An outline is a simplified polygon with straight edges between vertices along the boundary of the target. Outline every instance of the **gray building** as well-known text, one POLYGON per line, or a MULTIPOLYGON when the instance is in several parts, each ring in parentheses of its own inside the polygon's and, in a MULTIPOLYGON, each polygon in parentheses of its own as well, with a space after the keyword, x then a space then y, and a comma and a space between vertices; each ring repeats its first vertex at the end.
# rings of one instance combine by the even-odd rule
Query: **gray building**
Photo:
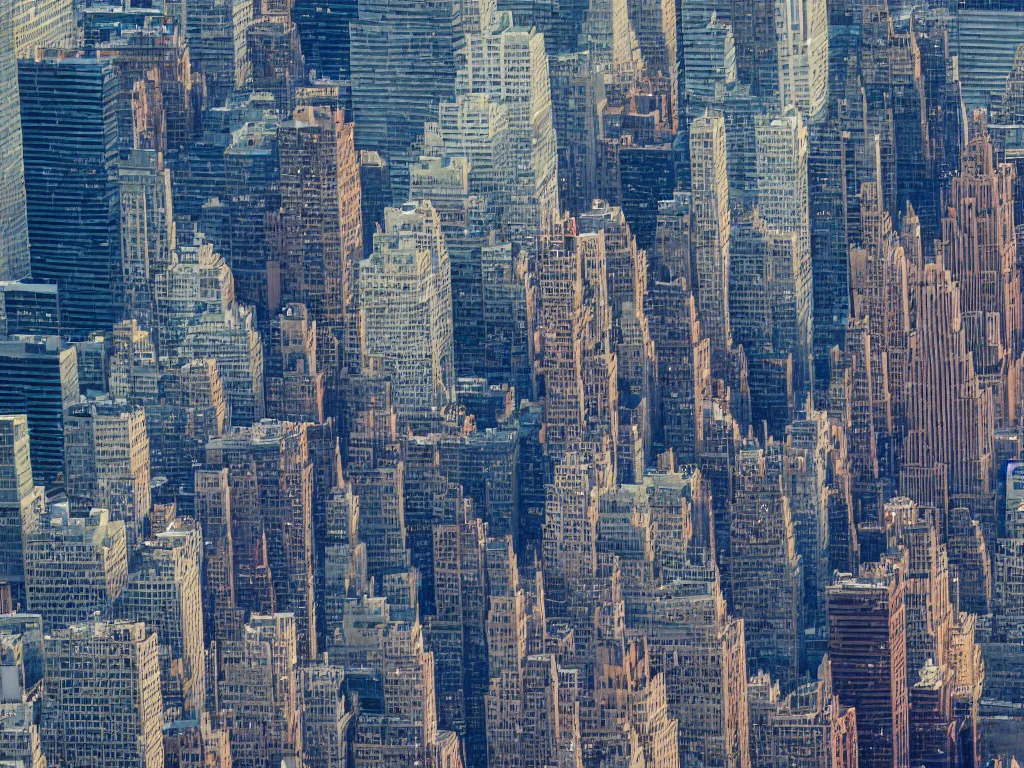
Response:
POLYGON ((439 104, 455 95, 455 76, 453 10, 450 0, 426 3, 415 0, 359 0, 357 19, 349 24, 353 111, 356 124, 356 149, 377 151, 391 169, 392 202, 404 202, 409 186, 408 165, 419 156, 412 146, 423 137, 423 124, 436 118, 439 104))
POLYGON ((0 581, 10 585, 13 603, 24 605, 23 535, 35 530, 43 505, 42 488, 34 486, 33 482, 27 421, 24 415, 0 416, 0 581))
POLYGON ((29 334, 56 335, 60 334, 59 309, 57 285, 19 281, 0 281, 0 337, 29 334))
POLYGON ((29 276, 29 248, 24 171, 17 66, 14 39, 14 0, 3 0, 0 4, 0 280, 22 279, 29 276))
POLYGON ((59 284, 62 296, 63 330, 72 337, 85 337, 90 331, 111 328, 118 316, 116 289, 120 274, 118 185, 116 172, 118 84, 109 60, 49 51, 33 60, 21 59, 18 64, 29 234, 32 244, 32 278, 59 284))
POLYGON ((77 369, 77 355, 75 349, 64 347, 57 336, 22 336, 12 339, 0 340, 0 414, 27 414, 31 445, 31 458, 35 481, 48 487, 56 484, 63 479, 63 439, 64 408, 76 402, 79 396, 77 369))

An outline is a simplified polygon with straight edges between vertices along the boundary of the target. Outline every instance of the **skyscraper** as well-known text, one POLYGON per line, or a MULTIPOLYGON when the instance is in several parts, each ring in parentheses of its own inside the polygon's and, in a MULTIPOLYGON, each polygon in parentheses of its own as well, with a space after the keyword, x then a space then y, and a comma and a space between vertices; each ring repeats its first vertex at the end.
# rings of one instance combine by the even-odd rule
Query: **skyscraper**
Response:
POLYGON ((78 401, 79 395, 76 350, 61 343, 60 338, 55 336, 24 336, 14 340, 0 341, 0 414, 26 414, 30 436, 31 456, 34 481, 49 487, 62 481, 64 471, 64 409, 78 401))
POLYGON ((232 542, 235 553, 236 584, 248 584, 247 593, 237 595, 238 607, 258 610, 270 605, 294 614, 299 657, 305 660, 316 655, 316 627, 313 592, 312 507, 312 467, 309 449, 309 425, 267 420, 206 443, 206 465, 209 470, 228 467, 231 484, 232 542), (293 537, 285 531, 301 532, 293 537))
POLYGON ((114 602, 124 589, 128 576, 128 554, 124 522, 111 520, 110 513, 103 509, 92 509, 86 517, 70 517, 68 504, 64 503, 50 508, 48 514, 35 531, 26 535, 24 540, 25 576, 28 610, 41 615, 49 632, 79 622, 90 621, 96 611, 103 617, 111 618, 114 602))
POLYGON ((766 670, 788 688, 796 679, 801 663, 804 623, 803 584, 789 497, 784 495, 781 483, 782 447, 770 442, 764 449, 753 443, 742 446, 737 458, 735 501, 729 508, 729 555, 727 566, 732 606, 736 616, 743 619, 749 670, 766 670))
POLYGON ((917 335, 912 341, 907 379, 907 431, 903 443, 904 458, 899 480, 901 492, 924 505, 944 509, 948 507, 968 507, 985 528, 987 537, 994 539, 995 535, 992 477, 992 392, 981 386, 968 345, 965 324, 960 318, 961 291, 943 266, 930 264, 925 267, 919 298, 917 335))
POLYGON ((691 228, 693 239, 696 284, 693 288, 703 331, 710 340, 713 365, 718 369, 732 344, 728 294, 731 220, 729 206, 725 127, 723 118, 718 115, 708 115, 695 119, 690 128, 691 182, 691 228))
POLYGON ((358 298, 361 316, 364 360, 378 359, 383 373, 390 378, 396 408, 400 416, 405 417, 453 402, 455 398, 451 266, 438 215, 429 201, 407 203, 400 208, 385 210, 385 230, 374 237, 374 252, 360 264, 358 298))
POLYGON ((864 573, 856 577, 845 574, 827 589, 829 628, 829 653, 832 665, 833 687, 841 702, 856 709, 859 756, 859 765, 865 768, 872 766, 902 768, 909 766, 909 711, 906 648, 905 576, 899 563, 888 563, 866 568, 864 573))
POLYGON ((651 622, 649 634, 653 658, 665 672, 669 716, 678 719, 678 746, 680 755, 692 754, 706 764, 741 767, 751 765, 747 695, 747 672, 743 621, 728 614, 725 601, 718 587, 717 572, 695 567, 687 577, 658 590, 651 602, 651 622))
POLYGON ((842 704, 833 690, 830 664, 826 661, 819 667, 817 680, 802 685, 787 696, 781 696, 778 682, 761 673, 751 677, 748 688, 751 740, 751 765, 760 768, 780 768, 784 765, 825 766, 832 768, 853 768, 858 765, 855 710, 842 704))
POLYGON ((42 489, 34 486, 30 454, 28 425, 26 415, 0 416, 0 471, 6 479, 0 497, 0 542, 4 543, 0 560, 3 565, 0 580, 10 585, 13 602, 25 606, 23 537, 35 532, 43 509, 42 489))
POLYGON ((563 207, 574 215, 582 214, 596 196, 596 145, 598 128, 597 107, 603 84, 594 71, 590 51, 583 51, 575 53, 549 57, 549 67, 552 115, 558 148, 558 167, 559 199, 563 207))
POLYGON ((318 77, 341 81, 350 80, 350 37, 349 24, 358 18, 358 0, 297 0, 293 7, 293 18, 298 28, 303 53, 307 67, 316 72, 318 77))
POLYGON ((985 384, 992 389, 997 422, 1001 421, 1005 408, 1005 366, 1020 355, 1024 341, 1024 321, 1022 317, 1020 265, 1013 259, 1017 249, 1012 188, 1013 171, 1009 165, 996 162, 991 139, 985 134, 971 140, 962 152, 960 175, 952 179, 946 200, 947 210, 941 221, 942 239, 938 246, 943 264, 959 287, 961 311, 968 347, 972 354, 975 371, 985 384), (991 327, 994 331, 982 332, 981 327, 991 327), (989 274, 998 275, 996 279, 987 278, 989 274))
POLYGON ((118 179, 116 173, 117 147, 117 83, 110 61, 99 57, 87 58, 65 53, 38 53, 36 59, 20 59, 18 66, 29 234, 32 245, 32 277, 38 280, 58 283, 61 298, 62 330, 76 338, 84 338, 94 330, 109 330, 121 312, 116 288, 120 279, 118 179))
POLYGON ((236 607, 231 505, 231 491, 228 468, 216 470, 196 470, 194 486, 195 490, 194 512, 204 534, 202 583, 204 640, 208 638, 223 640, 237 638, 244 618, 236 607))
POLYGON ((559 212, 556 135, 552 115, 550 79, 543 35, 534 29, 516 26, 512 13, 498 12, 480 35, 468 35, 466 41, 465 66, 458 72, 457 89, 459 94, 486 94, 492 100, 506 107, 508 115, 510 164, 513 171, 509 183, 509 202, 504 218, 507 234, 514 242, 526 245, 534 243, 546 218, 559 212))
POLYGON ((165 530, 157 532, 140 547, 139 557, 129 575, 128 583, 116 601, 116 614, 121 619, 145 623, 147 630, 156 632, 160 648, 163 708, 180 712, 182 717, 200 714, 204 709, 207 690, 200 571, 203 544, 200 529, 185 519, 173 523, 165 530))
POLYGON ((362 250, 362 221, 360 211, 359 161, 353 145, 353 125, 340 110, 331 111, 321 107, 299 107, 290 120, 280 125, 278 136, 281 165, 281 192, 283 239, 281 292, 283 300, 305 304, 311 318, 318 323, 320 361, 330 376, 353 355, 356 334, 354 309, 355 267, 362 250))
POLYGON ((0 152, 0 262, 0 280, 15 280, 30 277, 28 228, 26 214, 26 197, 23 160, 22 134, 15 40, 14 0, 5 0, 0 6, 0 48, 3 52, 0 61, 0 152))
POLYGON ((793 296, 791 316, 788 311, 781 325, 787 334, 795 333, 795 342, 783 351, 792 354, 796 381, 802 392, 810 383, 810 358, 812 351, 812 303, 811 233, 808 182, 808 137, 800 113, 789 109, 777 118, 758 118, 755 122, 757 169, 757 209, 762 221, 773 231, 795 234, 797 248, 788 264, 780 263, 773 270, 772 279, 785 283, 784 294, 793 296))
POLYGON ((778 45, 779 91, 782 107, 795 105, 808 121, 814 121, 822 115, 827 105, 829 92, 829 30, 828 7, 825 0, 775 0, 775 10, 778 45))
POLYGON ((174 258, 172 254, 177 245, 172 200, 170 171, 164 167, 162 154, 154 151, 135 150, 119 168, 120 227, 121 239, 121 273, 119 282, 122 304, 128 317, 136 320, 143 329, 154 331, 156 308, 155 286, 157 275, 171 266, 174 258))
POLYGON ((433 119, 441 102, 450 99, 455 89, 453 5, 449 0, 425 3, 414 0, 362 0, 358 5, 358 17, 349 24, 353 114, 358 129, 356 133, 357 149, 377 151, 391 170, 392 204, 401 204, 408 198, 408 165, 416 159, 412 144, 423 137, 423 124, 433 119))
POLYGON ((219 678, 217 688, 220 705, 230 713, 226 723, 229 735, 233 760, 252 765, 268 764, 298 758, 301 741, 301 726, 298 708, 297 628, 295 615, 277 612, 271 615, 253 615, 243 628, 243 637, 222 643, 219 678))
POLYGON ((253 21, 254 9, 252 0, 182 0, 185 39, 189 47, 193 64, 206 78, 211 106, 220 106, 231 92, 245 84, 251 72, 247 46, 247 32, 253 21))
POLYGON ((317 345, 317 323, 309 319, 304 304, 288 304, 273 322, 269 340, 272 347, 266 360, 265 371, 267 408, 269 417, 288 421, 322 423, 324 419, 324 373, 318 368, 317 345))
POLYGON ((271 12, 264 7, 262 14, 256 18, 246 31, 247 56, 249 61, 251 86, 254 90, 273 93, 276 109, 286 114, 294 107, 297 89, 305 83, 306 70, 300 46, 299 34, 296 26, 287 14, 271 12))
POLYGON ((65 481, 68 494, 75 504, 108 509, 112 519, 125 522, 128 548, 132 553, 144 538, 151 508, 149 440, 146 428, 145 412, 142 408, 95 401, 70 407, 66 412, 64 427, 65 449, 65 481))
POLYGON ((157 768, 163 765, 162 705, 157 635, 138 622, 92 622, 55 632, 46 639, 46 678, 44 706, 47 712, 43 728, 43 739, 46 751, 58 764, 71 766, 95 764, 157 768), (95 716, 82 718, 79 707, 85 707, 95 716))

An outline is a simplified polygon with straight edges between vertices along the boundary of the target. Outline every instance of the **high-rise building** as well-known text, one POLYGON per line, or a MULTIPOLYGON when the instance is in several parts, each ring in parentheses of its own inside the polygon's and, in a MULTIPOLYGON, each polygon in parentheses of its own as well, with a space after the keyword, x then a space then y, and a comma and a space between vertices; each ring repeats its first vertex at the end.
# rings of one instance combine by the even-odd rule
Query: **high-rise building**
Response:
POLYGON ((436 525, 433 534, 433 583, 435 614, 429 619, 425 629, 426 644, 434 653, 436 696, 439 727, 455 732, 466 746, 467 753, 477 760, 486 758, 485 695, 488 683, 483 664, 487 654, 486 624, 485 529, 482 519, 463 519, 436 525))
POLYGON ((234 426, 248 426, 261 420, 265 413, 263 365, 263 348, 260 335, 256 327, 255 313, 252 308, 237 304, 224 313, 208 313, 201 315, 190 324, 179 349, 179 358, 187 360, 215 359, 223 382, 223 391, 228 404, 230 423, 234 426))
POLYGON ((63 345, 58 336, 29 336, 0 342, 0 414, 26 414, 29 428, 33 474, 35 481, 50 488, 62 481, 64 473, 64 409, 79 400, 79 388, 77 370, 77 354, 75 348, 63 345))
POLYGON ((326 3, 319 0, 295 0, 292 13, 298 29, 303 55, 308 69, 316 72, 318 77, 341 81, 350 80, 350 37, 349 24, 358 18, 358 0, 330 0, 326 3))
POLYGON ((26 196, 23 161, 22 132, 16 56, 14 7, 19 4, 14 0, 5 0, 0 7, 0 46, 3 52, 0 62, 0 74, 3 83, 0 87, 0 155, 3 159, 0 163, 0 281, 24 279, 30 277, 29 243, 26 210, 26 196))
POLYGON ((301 745, 301 723, 298 705, 298 662, 296 617, 289 613, 277 613, 270 615, 254 614, 244 626, 241 639, 225 641, 218 645, 220 669, 217 684, 217 695, 230 738, 232 762, 247 765, 269 765, 299 758, 301 745))
POLYGON ((944 266, 929 264, 925 268, 919 293, 917 333, 911 343, 909 369, 907 373, 907 431, 903 443, 903 460, 899 478, 901 492, 923 505, 941 509, 966 506, 982 524, 987 538, 995 540, 995 528, 992 477, 993 404, 991 390, 983 387, 975 369, 964 322, 961 318, 962 292, 944 266))
POLYGON ((386 599, 374 611, 363 616, 355 612, 343 635, 345 650, 351 654, 351 663, 370 668, 375 680, 376 699, 372 708, 359 717, 352 730, 351 755, 358 768, 382 768, 393 765, 413 765, 438 759, 438 752, 446 756, 442 764, 458 767, 461 763, 450 755, 451 745, 445 742, 458 741, 453 733, 438 729, 433 654, 425 649, 423 630, 418 621, 399 621, 391 619, 386 599))
MULTIPOLYGON (((773 230, 761 218, 758 210, 733 222, 730 252, 730 320, 734 343, 742 347, 748 364, 752 423, 767 426, 770 434, 780 437, 794 415, 800 396, 798 389, 807 379, 807 346, 800 334, 797 285, 800 279, 798 254, 801 250, 795 233, 773 230)), ((806 316, 802 331, 809 327, 806 316)), ((803 275, 805 285, 810 275, 803 275)))
POLYGON ((795 333, 795 344, 779 350, 792 354, 798 386, 802 392, 809 384, 812 347, 812 313, 811 219, 809 205, 807 132, 799 112, 790 110, 775 118, 759 118, 755 120, 757 176, 757 209, 762 221, 772 230, 796 235, 797 248, 788 264, 779 264, 771 279, 786 283, 781 291, 793 297, 792 316, 787 312, 779 328, 786 333, 795 333))
POLYGON ((486 93, 460 94, 454 101, 441 103, 438 110, 438 128, 445 155, 452 157, 465 157, 468 161, 469 193, 484 198, 499 214, 504 208, 510 196, 513 170, 509 161, 510 143, 509 109, 486 93))
POLYGON ((560 667, 554 653, 529 654, 527 645, 531 627, 538 629, 537 622, 544 623, 543 601, 527 603, 527 594, 519 580, 517 561, 510 539, 488 539, 485 551, 485 559, 491 595, 487 615, 487 637, 490 681, 486 698, 488 764, 497 768, 518 768, 522 766, 543 766, 561 758, 571 765, 580 765, 582 756, 580 725, 580 682, 577 671, 560 667))
POLYGON ((665 673, 669 717, 678 719, 678 747, 680 755, 693 755, 704 764, 741 767, 751 765, 747 694, 747 667, 744 640, 744 622, 728 614, 725 601, 718 587, 717 571, 713 565, 709 568, 694 566, 685 578, 658 590, 651 601, 649 637, 653 662, 665 673))
POLYGON ((273 93, 276 110, 287 115, 293 109, 297 88, 305 83, 306 70, 301 50, 298 29, 288 14, 270 12, 265 7, 259 16, 249 26, 246 33, 247 56, 249 61, 251 85, 253 90, 273 93))
POLYGON ((1024 341, 1024 319, 1022 315, 1020 266, 1015 260, 1016 242, 1013 197, 1013 170, 1008 164, 996 162, 991 139, 983 134, 971 140, 961 155, 960 174, 952 179, 946 200, 947 210, 941 221, 942 239, 938 247, 943 264, 959 287, 962 320, 975 371, 983 383, 993 390, 996 423, 1002 425, 1007 411, 1005 375, 1006 365, 1020 355, 1024 341), (988 273, 998 275, 998 279, 987 278, 988 273))
POLYGON ((95 611, 106 617, 111 617, 114 603, 128 582, 128 556, 124 522, 111 520, 109 511, 101 509, 91 510, 87 517, 70 517, 68 504, 52 505, 36 531, 24 537, 25 581, 28 609, 42 616, 47 631, 59 629, 76 622, 90 621, 95 611))
POLYGON ((157 400, 159 387, 158 382, 159 374, 156 349, 149 332, 140 328, 135 320, 129 320, 115 325, 112 334, 112 349, 107 368, 107 387, 113 400, 124 400, 133 404, 152 404, 157 400))
POLYGON ((608 303, 614 319, 619 319, 624 312, 624 304, 639 305, 646 289, 647 281, 647 266, 644 252, 640 249, 621 208, 609 205, 605 202, 594 200, 588 209, 577 216, 577 229, 580 234, 602 232, 605 246, 605 276, 608 303))
POLYGON ((781 768, 785 766, 826 766, 830 768, 854 768, 858 765, 856 711, 842 704, 833 691, 830 666, 826 660, 818 669, 818 680, 802 685, 787 696, 781 696, 778 682, 773 682, 767 674, 759 673, 751 678, 748 687, 750 726, 751 768, 781 768))
POLYGON ((98 8, 94 16, 89 9, 83 11, 87 50, 97 49, 105 56, 109 56, 119 83, 118 110, 119 147, 122 157, 133 149, 144 149, 162 152, 178 152, 196 138, 201 109, 205 106, 205 98, 197 78, 193 78, 192 61, 181 23, 174 27, 157 24, 152 10, 142 11, 143 17, 133 16, 134 8, 126 10, 119 7, 106 18, 98 8))
POLYGON ((964 105, 969 113, 979 108, 988 108, 991 95, 999 92, 1011 70, 1015 54, 1024 25, 1024 10, 1013 0, 964 0, 957 5, 956 24, 951 34, 953 51, 958 58, 964 105))
POLYGON ((847 176, 852 175, 847 169, 848 138, 835 114, 830 114, 829 118, 814 125, 809 134, 808 181, 810 210, 813 308, 813 331, 816 401, 820 406, 828 384, 828 362, 831 349, 836 345, 843 346, 849 307, 849 261, 847 176))
POLYGON ((702 324, 697 320, 698 313, 695 300, 682 276, 670 282, 654 281, 649 285, 645 303, 650 321, 651 336, 659 361, 657 372, 657 397, 652 420, 655 442, 666 449, 672 449, 679 461, 693 461, 703 440, 702 415, 705 400, 710 397, 711 358, 710 341, 704 336, 702 324))
POLYGON ((324 421, 324 373, 318 369, 317 342, 317 323, 309 319, 305 306, 300 304, 288 304, 271 325, 270 340, 271 348, 265 362, 266 395, 268 416, 285 421, 306 422, 318 424, 324 421))
POLYGON ((348 743, 345 737, 355 715, 345 699, 344 680, 344 668, 322 663, 316 665, 303 667, 300 672, 301 678, 297 686, 302 725, 302 755, 304 763, 311 768, 344 768, 347 764, 348 743))
POLYGON ((43 752, 38 720, 39 702, 6 702, 0 709, 0 759, 14 762, 27 768, 47 768, 47 759, 43 752))
POLYGON ((208 469, 228 468, 231 487, 231 524, 235 557, 235 583, 253 585, 248 595, 237 594, 239 607, 254 610, 270 605, 294 615, 299 658, 308 659, 316 655, 316 628, 313 592, 313 550, 311 538, 313 491, 313 469, 309 447, 309 425, 266 420, 206 443, 206 465, 208 469))
POLYGON ((173 253, 177 245, 172 203, 170 170, 164 167, 162 155, 152 150, 134 150, 119 168, 120 227, 121 237, 121 274, 119 283, 124 310, 128 318, 136 320, 143 329, 153 331, 156 311, 154 291, 157 275, 172 266, 174 259, 173 253))
POLYGON ((314 107, 299 107, 291 120, 281 124, 278 135, 281 169, 280 191, 282 208, 283 248, 280 256, 282 275, 281 295, 283 300, 305 304, 311 318, 318 325, 320 363, 329 376, 356 356, 357 334, 354 305, 356 264, 363 251, 359 160, 353 145, 353 123, 346 122, 343 111, 314 107))
POLYGON ((781 83, 780 78, 779 55, 782 48, 776 26, 777 3, 757 0, 733 0, 731 25, 735 36, 737 77, 750 86, 751 92, 755 95, 778 103, 781 83))
POLYGON ((680 15, 682 30, 680 47, 684 61, 680 75, 683 90, 681 120, 688 126, 700 115, 719 89, 728 86, 736 81, 737 71, 736 43, 732 26, 714 5, 730 5, 730 3, 717 3, 698 2, 683 4, 680 15))
POLYGON ((2 545, 0 580, 10 585, 12 601, 17 605, 25 606, 23 537, 36 532, 44 507, 41 487, 34 486, 30 453, 30 442, 27 417, 23 415, 0 416, 0 472, 5 479, 0 494, 0 541, 2 545))
POLYGON ((657 201, 670 197, 677 187, 678 150, 666 141, 643 144, 626 144, 618 146, 617 153, 619 202, 640 246, 645 249, 652 249, 658 211, 657 201))
POLYGON ((158 638, 164 711, 177 711, 182 716, 196 716, 204 710, 207 690, 200 570, 203 546, 201 530, 186 517, 171 523, 166 530, 157 532, 140 547, 138 561, 134 563, 125 588, 118 597, 115 608, 118 618, 135 622, 144 622, 148 631, 156 632, 158 638))
POLYGON ((212 106, 220 106, 234 89, 243 87, 251 74, 251 64, 248 57, 247 32, 253 21, 255 10, 252 0, 182 0, 182 5, 185 37, 194 67, 206 77, 209 101, 212 106))
POLYGON ((825 0, 775 0, 775 8, 778 49, 777 55, 780 99, 783 107, 794 105, 799 109, 807 121, 814 121, 823 115, 828 103, 829 91, 829 28, 828 7, 825 0))
POLYGON ((572 53, 549 57, 549 68, 552 116, 558 148, 558 194, 562 206, 575 216, 584 212, 597 195, 596 156, 598 125, 597 108, 603 89, 603 82, 594 70, 590 51, 572 53))
POLYGON ((835 466, 839 459, 839 451, 834 443, 838 429, 829 420, 827 413, 809 408, 787 426, 784 450, 783 485, 790 500, 790 509, 795 535, 795 548, 801 562, 803 585, 805 648, 806 667, 818 663, 827 646, 827 620, 825 604, 825 589, 831 580, 834 569, 829 559, 833 540, 839 538, 839 526, 829 522, 830 508, 838 506, 840 481, 835 466))
POLYGON ((67 0, 13 0, 14 24, 14 48, 19 58, 32 58, 34 48, 73 48, 77 44, 79 32, 76 26, 74 6, 67 0))
POLYGON ((280 300, 280 288, 276 269, 278 256, 274 247, 274 216, 281 207, 279 182, 280 166, 278 135, 280 120, 277 114, 265 111, 262 119, 247 122, 231 134, 230 144, 223 153, 226 194, 222 205, 206 204, 203 213, 223 212, 229 219, 227 236, 218 238, 212 230, 201 222, 201 228, 228 263, 234 276, 238 301, 256 307, 258 317, 263 320, 280 300))
POLYGON ((204 241, 197 235, 192 245, 181 245, 175 252, 175 257, 167 268, 155 273, 155 332, 151 336, 163 353, 173 354, 179 349, 188 333, 195 325, 214 316, 227 315, 235 305, 234 276, 221 254, 215 251, 210 243, 204 241))
POLYGON ((874 766, 905 768, 909 765, 909 701, 906 659, 906 640, 905 575, 900 564, 885 563, 863 568, 860 576, 843 575, 827 589, 829 629, 829 655, 831 659, 834 691, 844 705, 855 707, 856 713, 859 765, 863 768, 874 766))
POLYGON ((375 357, 381 370, 390 380, 396 409, 401 417, 409 417, 454 402, 455 393, 451 266, 438 214, 429 201, 405 203, 401 209, 386 209, 384 232, 375 235, 373 254, 360 264, 358 299, 362 332, 364 366, 375 357))
POLYGON ((197 720, 191 719, 174 721, 166 725, 163 729, 165 765, 177 768, 199 768, 203 766, 214 768, 230 768, 231 764, 230 741, 228 731, 222 727, 214 728, 209 713, 205 712, 197 720))
POLYGON ((23 281, 0 281, 0 338, 18 335, 60 335, 59 300, 56 285, 23 281))
POLYGON ((121 313, 116 289, 120 280, 118 179, 117 174, 117 82, 110 59, 50 51, 18 62, 18 71, 29 233, 32 249, 32 278, 59 284, 63 332, 79 339, 93 331, 110 329, 121 313))
POLYGON ((384 210, 391 205, 390 174, 386 163, 376 151, 361 150, 359 154, 362 223, 363 229, 363 258, 368 257, 373 248, 373 238, 378 226, 383 227, 384 219, 384 210))
POLYGON ((356 132, 357 149, 377 151, 390 169, 392 194, 391 205, 406 201, 409 186, 408 167, 419 155, 412 146, 423 137, 424 123, 435 119, 439 103, 454 96, 456 71, 454 52, 453 3, 447 0, 425 4, 416 0, 362 0, 358 5, 358 17, 349 24, 353 115, 358 128, 356 132))
POLYGON ((72 504, 109 509, 112 520, 124 521, 129 551, 134 551, 144 538, 151 508, 149 440, 146 427, 145 411, 140 407, 113 404, 108 402, 89 402, 73 406, 66 411, 64 428, 65 450, 65 485, 72 504))
POLYGON ((490 26, 480 33, 467 36, 463 67, 458 72, 457 88, 458 94, 484 94, 507 108, 509 133, 508 160, 513 170, 509 183, 509 206, 505 209, 503 222, 508 236, 516 243, 526 245, 534 243, 546 218, 559 213, 557 157, 558 153, 551 103, 552 95, 543 34, 534 29, 516 26, 512 14, 502 11, 493 16, 490 26))
POLYGON ((556 463, 567 453, 580 453, 586 463, 593 461, 613 468, 619 416, 617 358, 612 340, 613 318, 608 296, 607 257, 603 233, 578 234, 573 219, 566 216, 550 223, 550 230, 541 237, 537 269, 539 308, 538 323, 542 341, 541 372, 544 378, 546 439, 549 453, 556 463))
POLYGON ((196 470, 194 485, 194 512, 204 534, 202 582, 204 639, 212 638, 218 640, 237 639, 243 618, 235 603, 234 552, 232 532, 231 489, 227 467, 219 470, 196 470))
POLYGON ((108 765, 118 767, 160 768, 164 763, 162 702, 157 637, 141 622, 92 622, 53 632, 46 640, 46 669, 43 726, 44 751, 56 764, 69 766, 108 765), (91 716, 81 717, 82 711, 89 712, 91 716))
POLYGON ((484 365, 485 330, 482 316, 484 307, 483 294, 485 289, 482 279, 482 250, 490 244, 496 220, 487 200, 469 193, 468 163, 464 157, 425 157, 410 169, 411 200, 429 200, 437 212, 451 264, 453 329, 459 327, 460 333, 454 335, 456 376, 486 376, 484 365))
POLYGON ((802 660, 804 619, 803 584, 789 497, 784 494, 781 482, 783 455, 781 447, 771 442, 763 449, 753 442, 741 447, 737 459, 735 500, 729 507, 729 555, 727 567, 732 607, 737 617, 743 618, 749 670, 766 670, 788 688, 796 680, 802 660))
POLYGON ((483 296, 483 330, 484 364, 488 381, 499 384, 507 382, 514 386, 517 397, 529 396, 532 392, 532 379, 529 361, 527 286, 523 274, 525 262, 514 253, 511 243, 481 249, 481 277, 483 296))
POLYGON ((711 343, 711 351, 714 368, 718 369, 732 345, 729 308, 729 272, 731 220, 729 206, 725 124, 721 115, 706 115, 695 120, 690 127, 691 187, 691 225, 696 284, 692 288, 697 301, 697 308, 703 331, 711 343))
POLYGON ((545 565, 545 598, 550 605, 564 610, 572 596, 581 594, 596 575, 597 569, 596 541, 598 508, 595 490, 595 469, 573 454, 568 454, 560 465, 555 467, 554 482, 548 487, 543 534, 543 553, 545 565))

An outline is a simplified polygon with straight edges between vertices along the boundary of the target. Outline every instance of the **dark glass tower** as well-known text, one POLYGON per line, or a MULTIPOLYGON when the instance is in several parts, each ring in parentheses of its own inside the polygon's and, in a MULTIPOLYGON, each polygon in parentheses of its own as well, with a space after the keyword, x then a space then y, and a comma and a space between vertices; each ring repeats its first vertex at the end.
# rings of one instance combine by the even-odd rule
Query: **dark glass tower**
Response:
POLYGON ((25 203, 25 190, 22 159, 22 136, 20 122, 17 70, 13 32, 13 1, 0 0, 0 280, 12 280, 26 278, 29 274, 29 245, 25 203))
POLYGON ((67 57, 55 54, 18 62, 29 236, 32 243, 32 278, 59 284, 63 331, 74 338, 84 338, 93 330, 110 330, 118 317, 116 288, 120 273, 119 244, 119 212, 117 174, 117 82, 109 62, 95 57, 67 57))
POLYGON ((299 31, 301 46, 307 70, 315 70, 317 78, 346 81, 350 79, 350 48, 349 23, 358 17, 358 0, 296 0, 291 15, 299 31))

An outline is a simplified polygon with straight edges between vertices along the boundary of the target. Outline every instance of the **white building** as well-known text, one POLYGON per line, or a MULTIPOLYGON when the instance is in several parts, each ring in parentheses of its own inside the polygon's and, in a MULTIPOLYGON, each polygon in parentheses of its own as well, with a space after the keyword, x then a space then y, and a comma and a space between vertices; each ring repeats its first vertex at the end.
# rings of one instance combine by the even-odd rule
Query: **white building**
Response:
POLYGON ((361 263, 359 271, 359 303, 361 318, 364 366, 377 366, 391 379, 395 405, 401 417, 453 402, 455 395, 454 352, 452 313, 451 268, 438 215, 429 201, 407 202, 400 209, 386 208, 384 232, 375 234, 373 254, 361 263))

